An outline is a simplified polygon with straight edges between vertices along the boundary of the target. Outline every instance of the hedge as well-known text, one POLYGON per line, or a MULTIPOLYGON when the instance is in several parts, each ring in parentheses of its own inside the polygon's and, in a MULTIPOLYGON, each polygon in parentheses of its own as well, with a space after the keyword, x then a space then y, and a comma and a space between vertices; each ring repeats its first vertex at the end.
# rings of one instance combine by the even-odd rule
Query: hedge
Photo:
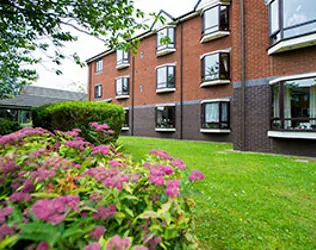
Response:
POLYGON ((12 121, 6 119, 0 118, 0 135, 4 135, 9 134, 13 132, 17 131, 21 129, 21 127, 18 122, 12 121))
POLYGON ((115 132, 112 137, 112 142, 116 141, 120 134, 125 117, 123 108, 121 106, 107 103, 100 103, 85 101, 73 101, 71 102, 66 102, 46 105, 34 108, 32 110, 33 127, 41 127, 50 131, 58 130, 63 131, 69 131, 75 128, 79 128, 81 131, 80 136, 93 143, 97 143, 91 136, 89 123, 93 122, 104 123, 108 124, 113 131, 115 132))

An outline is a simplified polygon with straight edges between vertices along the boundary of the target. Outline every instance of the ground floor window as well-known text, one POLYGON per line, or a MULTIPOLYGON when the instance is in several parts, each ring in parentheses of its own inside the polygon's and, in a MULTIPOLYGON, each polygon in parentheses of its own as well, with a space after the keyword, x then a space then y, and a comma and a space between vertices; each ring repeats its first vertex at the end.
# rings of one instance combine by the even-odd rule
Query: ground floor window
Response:
POLYGON ((102 84, 96 84, 94 88, 94 97, 95 99, 99 99, 102 98, 102 84))
POLYGON ((175 121, 176 113, 175 115, 176 107, 174 106, 159 106, 157 107, 156 108, 156 128, 175 128, 175 121))
POLYGON ((14 109, 0 108, 0 118, 1 118, 17 122, 21 124, 28 124, 32 122, 31 115, 31 111, 29 110, 18 109, 14 109))
POLYGON ((123 125, 124 128, 129 128, 129 109, 125 109, 124 112, 125 110, 125 119, 123 125))
POLYGON ((203 102, 201 108, 201 128, 204 129, 229 129, 230 127, 230 108, 229 101, 206 101, 208 102, 203 102))
POLYGON ((277 130, 287 130, 291 131, 293 130, 297 131, 304 130, 302 131, 309 130, 308 131, 312 130, 316 131, 316 78, 306 78, 304 79, 299 79, 280 82, 272 85, 272 114, 271 125, 272 129, 277 130))

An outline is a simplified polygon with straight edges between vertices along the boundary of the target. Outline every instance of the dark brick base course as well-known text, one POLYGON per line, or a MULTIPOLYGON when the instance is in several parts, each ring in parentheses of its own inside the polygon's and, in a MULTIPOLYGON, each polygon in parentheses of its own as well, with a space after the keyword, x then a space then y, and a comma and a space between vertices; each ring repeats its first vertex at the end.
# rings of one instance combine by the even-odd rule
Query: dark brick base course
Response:
MULTIPOLYGON (((178 104, 176 107, 176 132, 155 132, 155 107, 149 107, 135 108, 134 125, 134 136, 139 136, 154 137, 161 138, 180 139, 180 107, 178 104)), ((188 105, 183 105, 183 139, 194 140, 201 140, 219 142, 232 142, 232 133, 228 134, 204 134, 200 132, 200 104, 192 104, 188 105)))

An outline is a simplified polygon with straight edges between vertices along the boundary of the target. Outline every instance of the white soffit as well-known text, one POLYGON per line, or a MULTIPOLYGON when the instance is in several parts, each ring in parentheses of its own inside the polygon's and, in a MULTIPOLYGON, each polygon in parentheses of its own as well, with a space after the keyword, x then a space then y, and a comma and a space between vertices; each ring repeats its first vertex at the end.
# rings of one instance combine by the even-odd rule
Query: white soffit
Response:
POLYGON ((198 11, 208 8, 221 4, 225 5, 229 5, 231 2, 231 0, 202 0, 196 7, 196 11, 198 11))

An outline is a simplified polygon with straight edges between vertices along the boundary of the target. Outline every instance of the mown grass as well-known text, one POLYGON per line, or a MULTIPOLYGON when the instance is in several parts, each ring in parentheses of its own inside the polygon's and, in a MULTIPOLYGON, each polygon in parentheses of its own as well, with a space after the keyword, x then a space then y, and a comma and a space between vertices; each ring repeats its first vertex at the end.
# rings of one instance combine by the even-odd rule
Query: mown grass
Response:
POLYGON ((173 156, 184 160, 188 168, 201 170, 206 176, 206 180, 196 185, 202 195, 195 195, 196 205, 194 212, 196 223, 196 233, 200 241, 202 249, 316 249, 316 160, 301 161, 296 157, 291 157, 250 153, 233 152, 230 144, 221 144, 132 137, 121 137, 119 143, 123 145, 123 151, 133 156, 134 160, 140 161, 151 150, 155 148, 165 150, 173 156))

